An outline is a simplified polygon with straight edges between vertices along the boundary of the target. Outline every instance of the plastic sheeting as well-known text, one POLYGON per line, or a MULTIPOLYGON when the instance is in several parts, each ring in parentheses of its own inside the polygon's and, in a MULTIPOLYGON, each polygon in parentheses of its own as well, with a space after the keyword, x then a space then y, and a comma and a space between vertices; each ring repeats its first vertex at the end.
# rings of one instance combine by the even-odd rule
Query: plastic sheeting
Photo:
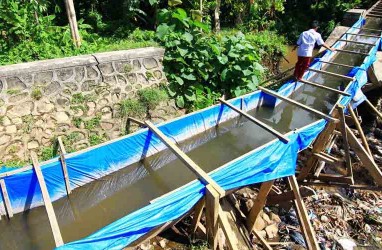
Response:
MULTIPOLYGON (((287 134, 290 140, 288 144, 275 140, 240 157, 213 171, 210 176, 226 190, 242 186, 293 175, 295 171, 297 153, 309 146, 326 125, 325 119, 287 134)), ((196 180, 144 207, 120 219, 85 238, 77 241, 66 244, 59 249, 105 249, 120 249, 137 239, 159 225, 180 217, 192 208, 205 192, 204 187, 200 182, 196 180)), ((66 160, 72 188, 76 188, 127 166, 143 158, 164 150, 165 146, 159 139, 146 129, 135 133, 95 147, 67 155, 66 160)), ((232 118, 239 115, 224 105, 216 105, 160 125, 159 129, 167 136, 175 141, 180 142, 232 118)), ((15 213, 43 204, 40 190, 33 169, 4 178, 15 213)), ((50 195, 53 201, 66 195, 65 185, 60 163, 57 158, 40 164, 45 178, 50 195)), ((375 59, 376 46, 359 68, 352 71, 356 79, 345 90, 353 95, 365 84, 365 71, 375 59)), ((262 98, 276 106, 280 101, 258 91, 230 101, 233 106, 240 107, 243 99, 246 109, 252 109, 258 106, 262 98)), ((288 96, 303 84, 289 82, 281 87, 278 92, 282 95, 288 96)), ((338 101, 342 104, 347 104, 353 98, 343 97, 338 101)), ((323 56, 323 60, 330 60, 334 53, 328 52, 323 56)), ((319 69, 322 63, 316 60, 310 67, 319 69)), ((312 76, 314 72, 306 72, 304 79, 312 76)), ((363 20, 359 20, 354 27, 361 27, 363 20)), ((333 46, 338 47, 343 46, 342 41, 333 46)), ((4 208, 1 202, 2 209, 4 214, 4 208)))

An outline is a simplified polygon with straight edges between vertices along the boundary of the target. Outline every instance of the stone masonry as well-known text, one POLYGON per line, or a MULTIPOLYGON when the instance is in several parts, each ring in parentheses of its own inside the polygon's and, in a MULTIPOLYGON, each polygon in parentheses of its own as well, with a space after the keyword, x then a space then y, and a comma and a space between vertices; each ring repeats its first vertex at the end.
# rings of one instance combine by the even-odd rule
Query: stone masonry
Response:
MULTIPOLYGON (((122 134, 124 126, 119 110, 121 101, 135 96, 137 90, 167 82, 161 65, 165 49, 151 47, 138 49, 111 52, 18 64, 0 67, 0 159, 3 161, 20 159, 24 160, 29 158, 28 151, 33 150, 39 153, 46 147, 50 147, 54 138, 61 135, 67 140, 71 140, 72 145, 68 145, 74 150, 90 146, 94 140, 105 140, 115 138, 122 134)), ((159 113, 167 114, 175 110, 174 105, 164 104, 159 113)))

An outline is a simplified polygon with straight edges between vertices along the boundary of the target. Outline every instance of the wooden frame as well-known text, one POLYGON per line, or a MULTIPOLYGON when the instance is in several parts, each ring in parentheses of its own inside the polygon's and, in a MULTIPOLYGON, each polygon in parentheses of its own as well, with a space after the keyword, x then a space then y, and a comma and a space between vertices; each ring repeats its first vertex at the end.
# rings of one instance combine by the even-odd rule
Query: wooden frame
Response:
POLYGON ((267 94, 275 97, 282 100, 299 107, 309 112, 315 113, 316 114, 325 119, 336 122, 338 121, 337 119, 324 113, 307 106, 296 101, 287 97, 282 96, 275 92, 265 88, 259 86, 258 88, 263 92, 267 94))
MULTIPOLYGON (((339 74, 326 71, 322 70, 314 69, 307 69, 310 71, 323 74, 330 75, 336 77, 342 78, 347 80, 352 81, 354 80, 354 77, 351 77, 339 74)), ((341 50, 335 50, 337 51, 344 52, 341 50)))
POLYGON ((329 91, 345 96, 350 96, 352 95, 343 91, 338 90, 324 85, 315 83, 310 81, 304 80, 299 80, 299 82, 319 88, 329 91))
POLYGON ((287 143, 289 143, 289 139, 279 132, 268 125, 264 123, 256 118, 246 113, 227 102, 220 98, 219 101, 223 104, 235 111, 257 125, 266 130, 275 136, 279 138, 282 142, 287 143))

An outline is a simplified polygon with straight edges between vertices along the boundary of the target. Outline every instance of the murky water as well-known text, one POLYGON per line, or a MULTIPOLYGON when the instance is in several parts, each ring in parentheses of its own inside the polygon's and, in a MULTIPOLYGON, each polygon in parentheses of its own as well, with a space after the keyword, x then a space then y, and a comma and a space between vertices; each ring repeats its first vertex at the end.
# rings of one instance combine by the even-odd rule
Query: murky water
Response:
MULTIPOLYGON (((195 179, 196 178, 170 151, 166 150, 137 163, 129 166, 119 171, 74 190, 70 197, 62 198, 54 203, 54 207, 64 241, 68 242, 80 239, 124 216, 148 204, 150 200, 154 199, 179 187, 195 179)), ((209 172, 234 159, 274 139, 272 135, 244 118, 238 118, 220 125, 218 128, 211 129, 180 144, 180 146, 200 167, 209 172)), ((54 249, 54 242, 47 215, 44 207, 39 207, 17 215, 10 220, 4 219, 0 221, 0 249, 54 249)), ((275 108, 261 106, 249 113, 263 121, 282 133, 286 133, 294 129, 302 127, 320 119, 316 115, 289 104, 284 103, 275 108)), ((338 99, 338 95, 328 91, 305 85, 290 97, 317 110, 328 113, 338 99)), ((337 88, 349 82, 340 78, 322 74, 318 74, 309 80, 332 87, 337 88)), ((341 53, 333 61, 350 65, 360 65, 365 56, 341 53)), ((347 74, 350 68, 328 65, 325 70, 343 74, 347 74)), ((350 43, 345 49, 363 52, 367 52, 368 48, 350 43)), ((370 20, 365 26, 371 28, 382 27, 379 23, 370 20)), ((361 41, 374 42, 376 38, 356 37, 361 41)))

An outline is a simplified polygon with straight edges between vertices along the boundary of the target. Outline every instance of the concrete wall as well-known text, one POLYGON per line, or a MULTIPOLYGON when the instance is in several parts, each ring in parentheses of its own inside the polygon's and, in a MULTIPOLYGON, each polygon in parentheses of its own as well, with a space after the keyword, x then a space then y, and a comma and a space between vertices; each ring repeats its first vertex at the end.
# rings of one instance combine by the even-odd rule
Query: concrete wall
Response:
MULTIPOLYGON (((156 85, 166 81, 162 65, 164 49, 151 47, 139 49, 112 52, 19 64, 0 67, 0 160, 5 161, 15 159, 29 159, 28 151, 33 150, 39 153, 46 147, 52 145, 52 139, 59 135, 68 137, 74 149, 90 146, 90 141, 104 140, 121 136, 123 126, 122 119, 119 113, 119 104, 121 100, 134 96, 138 89, 156 85)), ((175 110, 174 105, 164 104, 163 116, 175 110)))

